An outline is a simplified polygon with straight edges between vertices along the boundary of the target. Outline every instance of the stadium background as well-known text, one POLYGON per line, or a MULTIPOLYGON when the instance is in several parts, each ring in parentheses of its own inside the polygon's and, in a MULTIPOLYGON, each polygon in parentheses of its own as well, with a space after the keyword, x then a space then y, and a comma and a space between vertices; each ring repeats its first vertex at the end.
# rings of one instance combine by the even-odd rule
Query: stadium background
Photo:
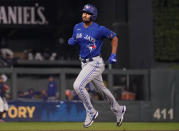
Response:
MULTIPOLYGON (((74 25, 81 21, 81 10, 84 4, 89 3, 95 4, 99 11, 97 22, 113 30, 119 34, 118 63, 111 68, 106 64, 106 70, 103 76, 107 86, 114 94, 119 103, 127 105, 128 111, 126 114, 125 121, 179 121, 179 107, 177 104, 179 101, 178 81, 179 77, 178 64, 179 56, 178 52, 179 48, 178 44, 179 25, 178 18, 179 2, 176 0, 171 1, 167 0, 112 0, 108 1, 96 0, 92 2, 85 0, 69 0, 63 1, 53 0, 53 2, 46 0, 0 0, 0 49, 9 49, 13 51, 14 55, 12 59, 1 57, 1 65, 0 72, 5 73, 8 77, 8 83, 11 89, 7 97, 10 105, 10 111, 4 116, 6 121, 83 121, 85 117, 84 110, 80 102, 67 99, 66 93, 72 90, 72 84, 80 69, 80 64, 78 58, 78 51, 77 47, 68 47, 67 40, 71 35, 74 25), (58 86, 58 99, 52 102, 44 101, 41 96, 41 91, 47 89, 48 77, 53 74, 58 86), (21 95, 27 94, 30 89, 37 93, 29 99, 21 95), (50 59, 53 53, 57 56, 51 60, 50 59), (42 58, 36 54, 41 54, 42 58)), ((115 121, 115 117, 111 113, 107 104, 99 96, 98 100, 94 99, 94 104, 101 114, 97 121, 115 121)), ((103 48, 102 55, 106 62, 110 52, 110 45, 108 40, 105 40, 103 48)))

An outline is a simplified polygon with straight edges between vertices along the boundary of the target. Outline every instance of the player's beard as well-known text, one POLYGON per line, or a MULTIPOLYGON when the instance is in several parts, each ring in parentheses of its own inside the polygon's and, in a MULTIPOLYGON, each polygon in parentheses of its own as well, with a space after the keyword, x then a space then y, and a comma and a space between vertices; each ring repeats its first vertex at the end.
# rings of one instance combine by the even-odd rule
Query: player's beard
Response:
POLYGON ((84 19, 82 18, 83 23, 85 23, 87 25, 91 23, 91 20, 90 19, 88 20, 86 18, 84 19), (86 20, 85 19, 86 19, 86 20))
POLYGON ((82 21, 87 25, 89 25, 91 22, 92 21, 82 21))

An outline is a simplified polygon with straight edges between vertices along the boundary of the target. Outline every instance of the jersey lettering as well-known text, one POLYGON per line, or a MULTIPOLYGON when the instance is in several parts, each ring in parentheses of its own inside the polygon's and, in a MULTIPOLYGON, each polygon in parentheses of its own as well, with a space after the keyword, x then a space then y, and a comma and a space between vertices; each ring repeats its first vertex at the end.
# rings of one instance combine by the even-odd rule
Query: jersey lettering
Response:
POLYGON ((91 42, 95 43, 96 40, 94 40, 96 39, 88 35, 87 35, 83 38, 90 41, 91 42))
POLYGON ((82 38, 82 33, 77 33, 76 38, 76 39, 81 38, 82 38))

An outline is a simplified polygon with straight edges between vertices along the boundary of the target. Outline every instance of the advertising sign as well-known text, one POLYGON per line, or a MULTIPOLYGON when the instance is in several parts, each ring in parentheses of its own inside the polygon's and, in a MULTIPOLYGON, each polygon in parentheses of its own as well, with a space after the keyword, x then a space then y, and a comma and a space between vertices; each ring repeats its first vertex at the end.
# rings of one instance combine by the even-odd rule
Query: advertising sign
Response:
POLYGON ((86 113, 82 103, 80 102, 67 102, 61 101, 59 102, 10 102, 9 104, 9 108, 8 112, 2 117, 6 120, 4 121, 84 121, 86 113))

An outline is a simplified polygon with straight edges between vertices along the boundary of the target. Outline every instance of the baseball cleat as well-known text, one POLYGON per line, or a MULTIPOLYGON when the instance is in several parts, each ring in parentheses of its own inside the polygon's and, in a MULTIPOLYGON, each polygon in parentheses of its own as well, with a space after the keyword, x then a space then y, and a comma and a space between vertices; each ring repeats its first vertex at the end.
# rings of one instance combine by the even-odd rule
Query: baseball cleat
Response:
POLYGON ((124 116, 124 115, 126 111, 126 106, 124 106, 123 105, 122 110, 120 117, 117 117, 117 126, 121 126, 124 116))
POLYGON ((98 115, 98 113, 97 110, 95 114, 91 114, 87 113, 87 116, 83 126, 86 128, 87 128, 92 125, 94 121, 97 117, 98 115))

